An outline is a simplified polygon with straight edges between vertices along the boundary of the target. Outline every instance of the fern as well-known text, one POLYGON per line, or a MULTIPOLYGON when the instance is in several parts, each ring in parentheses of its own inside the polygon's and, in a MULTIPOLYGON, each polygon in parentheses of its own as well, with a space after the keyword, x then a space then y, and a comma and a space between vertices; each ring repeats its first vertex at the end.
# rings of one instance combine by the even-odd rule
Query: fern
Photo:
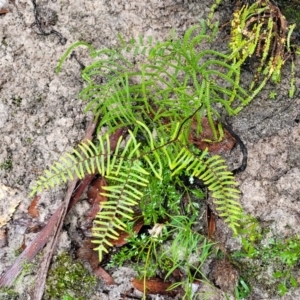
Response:
POLYGON ((132 53, 134 57, 135 56, 142 55, 147 55, 150 53, 153 46, 153 39, 150 35, 146 41, 144 37, 140 35, 138 39, 139 40, 133 39, 132 39, 128 42, 125 41, 123 37, 119 34, 118 36, 120 43, 119 51, 121 51, 121 52, 125 50, 126 53, 132 53))
MULTIPOLYGON (((207 29, 204 20, 200 25, 196 25, 187 30, 183 38, 170 40, 151 46, 140 68, 132 64, 122 55, 122 51, 108 50, 95 51, 91 50, 91 57, 98 59, 82 71, 82 77, 87 81, 88 85, 79 95, 88 102, 86 110, 91 110, 96 117, 101 116, 99 128, 107 124, 111 133, 117 128, 131 125, 137 120, 144 121, 162 133, 166 132, 168 126, 162 125, 165 123, 180 122, 195 111, 198 107, 203 106, 196 118, 200 120, 202 116, 207 115, 216 141, 220 138, 218 131, 214 124, 213 120, 219 117, 219 113, 215 104, 221 105, 231 116, 237 113, 250 102, 248 92, 241 87, 239 80, 240 71, 238 63, 232 64, 229 56, 210 49, 199 51, 199 44, 210 43, 212 36, 206 33, 207 29), (99 82, 99 77, 105 78, 104 82, 99 82)), ((66 57, 65 54, 59 64, 59 68, 66 57)), ((199 132, 202 131, 199 121, 199 132)))
MULTIPOLYGON (((32 194, 65 182, 75 176, 82 178, 87 174, 98 173, 105 178, 108 184, 104 189, 103 195, 107 197, 107 202, 101 204, 102 208, 95 219, 92 231, 100 261, 114 239, 118 238, 118 230, 125 230, 126 221, 132 218, 134 211, 141 209, 151 200, 159 206, 159 199, 147 199, 153 178, 162 187, 178 184, 182 175, 196 177, 203 181, 211 193, 212 200, 218 212, 236 234, 243 211, 238 201, 239 193, 232 173, 228 171, 224 160, 218 156, 212 156, 206 151, 200 151, 190 144, 188 139, 192 124, 196 120, 198 126, 197 131, 201 132, 201 118, 206 114, 216 140, 221 139, 222 133, 216 126, 214 120, 219 117, 220 105, 231 115, 235 114, 247 104, 252 96, 239 85, 240 75, 239 62, 230 65, 230 56, 209 49, 199 51, 199 44, 210 43, 212 37, 206 33, 206 26, 204 21, 199 25, 192 26, 181 39, 170 40, 153 46, 147 51, 137 49, 133 42, 127 50, 141 55, 145 54, 145 62, 138 68, 123 56, 121 49, 97 51, 85 43, 79 42, 72 46, 62 58, 58 66, 58 72, 63 62, 75 46, 88 46, 91 57, 96 60, 82 71, 82 76, 88 84, 79 95, 88 102, 86 110, 91 110, 100 121, 98 131, 105 125, 108 129, 108 134, 99 137, 97 145, 90 141, 82 143, 70 154, 65 154, 45 172, 43 176, 39 177, 32 189, 32 194), (128 139, 118 141, 116 148, 112 152, 109 135, 115 128, 130 127, 128 139), (138 142, 137 136, 143 137, 138 142)), ((170 207, 176 208, 179 197, 169 197, 170 207)), ((167 212, 161 211, 161 217, 167 212)))
POLYGON ((171 176, 179 176, 182 172, 190 177, 196 177, 203 181, 204 183, 212 193, 212 198, 217 210, 229 225, 236 234, 242 212, 242 208, 237 199, 239 199, 239 190, 234 188, 237 184, 232 173, 228 170, 224 160, 219 156, 210 156, 206 150, 199 154, 197 150, 190 149, 190 147, 180 141, 181 137, 172 144, 167 146, 163 147, 164 154, 166 155, 170 169, 172 173, 171 176))
POLYGON ((45 176, 40 176, 32 190, 32 194, 42 190, 47 189, 73 178, 75 174, 81 179, 87 174, 97 173, 106 178, 111 185, 102 188, 106 191, 102 194, 108 198, 108 201, 101 204, 103 209, 94 222, 93 235, 98 239, 94 242, 100 245, 97 248, 100 260, 102 259, 102 254, 110 244, 108 239, 117 239, 118 235, 116 229, 125 229, 126 225, 121 219, 130 219, 133 212, 131 206, 136 206, 143 195, 141 191, 144 187, 148 185, 148 173, 141 165, 138 160, 140 144, 137 143, 131 132, 130 137, 123 149, 120 146, 123 138, 119 138, 116 148, 112 154, 108 134, 103 138, 99 137, 99 147, 90 141, 79 144, 78 149, 74 149, 72 154, 66 154, 60 158, 60 161, 51 166, 49 171, 45 171, 45 176))
POLYGON ((32 194, 42 190, 47 189, 73 178, 75 174, 81 179, 87 174, 97 172, 108 181, 108 186, 102 188, 106 191, 101 194, 109 198, 107 202, 101 203, 102 209, 96 216, 93 229, 94 243, 100 245, 94 249, 98 251, 101 262, 103 254, 111 244, 110 240, 118 239, 118 230, 125 230, 126 226, 123 220, 131 220, 135 207, 138 207, 140 201, 147 192, 150 176, 156 176, 164 187, 163 170, 167 168, 171 171, 171 177, 179 177, 184 174, 201 179, 211 192, 214 204, 221 215, 236 234, 242 212, 241 206, 237 201, 239 191, 231 186, 236 185, 232 173, 228 171, 224 161, 220 156, 210 156, 206 150, 201 153, 185 144, 184 135, 177 131, 178 136, 165 143, 162 138, 156 141, 153 137, 149 129, 145 124, 138 122, 148 136, 149 143, 147 147, 143 147, 144 153, 140 151, 140 145, 130 131, 130 137, 123 149, 121 145, 122 137, 118 141, 115 151, 111 151, 108 135, 103 138, 99 137, 99 147, 90 141, 80 144, 77 149, 73 149, 73 154, 65 154, 60 160, 50 167, 50 171, 45 171, 46 176, 40 176, 32 190, 32 194))

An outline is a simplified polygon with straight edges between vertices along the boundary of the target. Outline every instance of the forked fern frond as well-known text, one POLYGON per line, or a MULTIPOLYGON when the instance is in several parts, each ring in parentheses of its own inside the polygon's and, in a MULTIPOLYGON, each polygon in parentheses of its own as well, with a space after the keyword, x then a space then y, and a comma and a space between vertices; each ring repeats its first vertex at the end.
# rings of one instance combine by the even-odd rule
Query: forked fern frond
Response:
POLYGON ((82 77, 89 85, 79 94, 82 99, 89 101, 86 110, 92 111, 96 117, 101 116, 98 130, 103 126, 108 126, 111 132, 118 128, 132 125, 137 120, 144 122, 161 134, 168 132, 166 124, 180 122, 194 112, 197 108, 201 106, 199 113, 196 117, 199 125, 198 134, 202 131, 200 120, 201 116, 207 115, 215 141, 220 137, 214 121, 219 115, 215 103, 221 104, 230 116, 240 111, 250 100, 248 92, 240 86, 240 65, 237 63, 231 64, 230 56, 209 48, 199 51, 199 45, 205 43, 210 43, 215 33, 207 33, 207 27, 203 19, 199 25, 195 25, 188 29, 182 39, 176 38, 152 45, 152 40, 145 42, 143 38, 131 43, 127 47, 125 42, 121 39, 121 49, 113 50, 106 49, 99 51, 91 50, 91 57, 98 59, 82 71, 82 77), (140 66, 134 65, 125 58, 123 49, 140 53, 140 45, 142 48, 141 53, 149 53, 140 66), (149 46, 150 51, 146 51, 143 45, 149 46))
POLYGON ((232 173, 228 169, 224 159, 218 155, 210 156, 207 151, 200 152, 182 143, 179 138, 174 144, 163 148, 164 154, 166 155, 169 165, 169 167, 172 172, 172 176, 176 176, 183 172, 190 177, 196 177, 204 182, 211 194, 212 200, 216 206, 216 210, 221 214, 219 214, 233 231, 236 234, 242 214, 242 208, 240 204, 237 200, 240 193, 238 189, 234 188, 237 184, 232 173))

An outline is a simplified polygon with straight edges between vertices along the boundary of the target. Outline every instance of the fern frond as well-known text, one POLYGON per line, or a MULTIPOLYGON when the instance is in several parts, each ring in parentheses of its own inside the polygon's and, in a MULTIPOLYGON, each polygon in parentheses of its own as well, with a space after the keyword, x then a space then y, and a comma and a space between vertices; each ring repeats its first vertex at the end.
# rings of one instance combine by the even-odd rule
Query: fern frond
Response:
POLYGON ((63 63, 71 52, 73 52, 71 51, 79 46, 83 46, 87 47, 90 51, 91 57, 96 51, 91 45, 87 43, 82 41, 79 41, 70 46, 67 50, 63 55, 59 61, 58 66, 56 68, 56 73, 59 73, 61 69, 63 63))
POLYGON ((101 194, 109 199, 101 204, 102 209, 97 215, 94 221, 94 226, 92 230, 94 239, 93 242, 100 245, 94 249, 98 251, 100 262, 104 253, 111 244, 109 240, 113 239, 117 239, 118 235, 117 229, 124 230, 125 226, 124 219, 132 219, 133 208, 143 196, 143 190, 148 184, 148 180, 149 172, 146 170, 138 159, 140 154, 139 149, 140 145, 136 140, 132 132, 130 131, 130 136, 123 149, 121 146, 122 137, 120 137, 115 149, 111 149, 108 135, 99 138, 99 145, 97 146, 91 141, 85 142, 80 144, 77 149, 73 149, 72 155, 68 153, 64 155, 46 171, 44 176, 40 176, 32 190, 31 194, 49 188, 67 181, 69 179, 73 179, 75 174, 82 179, 85 175, 97 172, 107 180, 108 185, 101 188, 105 191, 101 194))
POLYGON ((149 174, 138 162, 133 160, 124 164, 122 163, 123 167, 120 168, 116 167, 111 170, 109 176, 106 176, 110 185, 102 188, 106 191, 100 194, 107 197, 108 201, 101 203, 102 209, 97 215, 94 221, 94 225, 92 229, 93 238, 92 242, 99 245, 94 250, 98 251, 99 261, 102 260, 104 252, 107 252, 108 247, 112 246, 110 240, 115 240, 118 238, 119 234, 116 229, 124 231, 126 227, 125 220, 132 220, 133 207, 138 205, 139 200, 143 197, 143 193, 141 192, 149 183, 147 178, 149 174))
POLYGON ((232 230, 236 233, 239 226, 238 222, 241 218, 242 214, 242 208, 238 200, 240 192, 238 189, 234 188, 237 184, 232 173, 228 170, 224 159, 217 155, 213 156, 209 156, 209 152, 205 151, 199 152, 198 150, 192 149, 185 144, 181 142, 179 138, 173 145, 169 145, 162 149, 169 164, 169 167, 172 172, 171 176, 176 176, 180 174, 184 171, 186 175, 199 178, 207 186, 217 210, 220 214, 220 215, 232 230))
POLYGON ((126 53, 130 53, 129 52, 133 54, 133 56, 142 55, 148 55, 151 51, 153 47, 153 40, 152 36, 150 36, 146 39, 141 35, 140 34, 138 39, 131 39, 130 42, 126 42, 123 37, 119 34, 118 33, 118 37, 121 45, 119 50, 121 53, 124 49, 126 53))
POLYGON ((103 176, 109 175, 111 170, 114 170, 116 164, 120 170, 121 164, 126 158, 135 156, 138 152, 139 145, 131 133, 131 137, 126 144, 125 148, 122 150, 120 146, 122 140, 121 136, 113 152, 110 146, 109 136, 99 137, 99 146, 97 146, 91 141, 83 142, 79 144, 77 149, 73 149, 72 153, 66 153, 60 157, 58 161, 53 164, 48 170, 45 170, 44 175, 40 176, 35 183, 35 184, 31 189, 31 195, 41 191, 49 189, 73 179, 75 175, 80 179, 81 179, 87 174, 98 172, 103 176), (113 159, 109 158, 113 155, 113 159))
POLYGON ((199 116, 207 115, 215 139, 218 140, 218 130, 215 126, 213 121, 218 115, 213 103, 220 103, 227 111, 231 115, 235 114, 250 101, 248 94, 239 84, 240 67, 238 63, 230 64, 230 56, 209 49, 199 51, 199 45, 204 42, 210 41, 212 34, 207 32, 207 26, 203 20, 198 24, 188 29, 182 39, 174 38, 152 46, 152 40, 145 41, 142 37, 129 43, 127 50, 136 53, 150 53, 147 60, 141 65, 140 69, 127 60, 123 51, 126 47, 126 42, 121 38, 121 47, 115 50, 106 49, 99 51, 91 50, 91 57, 98 59, 83 70, 82 76, 89 85, 79 94, 83 99, 89 101, 85 111, 91 110, 96 117, 101 116, 98 130, 104 125, 108 126, 111 131, 124 126, 131 126, 137 120, 144 122, 166 138, 170 132, 166 124, 181 122, 203 104, 199 116), (144 49, 149 46, 149 52, 144 49))
POLYGON ((191 165, 187 170, 192 172, 191 176, 199 177, 204 183, 212 193, 213 202, 216 206, 217 211, 221 214, 219 214, 233 231, 237 234, 237 228, 239 225, 237 221, 241 219, 242 212, 242 208, 240 204, 236 199, 240 198, 239 197, 240 191, 232 186, 237 185, 233 175, 229 170, 228 172, 225 162, 221 157, 216 155, 211 157, 207 159, 204 159, 205 155, 201 155, 200 157, 195 157, 194 161, 191 165))

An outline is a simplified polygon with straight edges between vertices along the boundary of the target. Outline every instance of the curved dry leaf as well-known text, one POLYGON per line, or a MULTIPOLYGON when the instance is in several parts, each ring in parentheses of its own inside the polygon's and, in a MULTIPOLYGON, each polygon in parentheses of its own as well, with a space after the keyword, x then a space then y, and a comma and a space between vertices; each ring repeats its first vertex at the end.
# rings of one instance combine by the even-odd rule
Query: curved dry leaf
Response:
POLYGON ((114 280, 102 267, 98 267, 97 269, 93 270, 94 274, 99 278, 102 278, 107 285, 112 285, 116 284, 114 280))
POLYGON ((107 202, 107 197, 100 194, 104 192, 105 192, 103 188, 103 187, 108 185, 104 177, 100 177, 102 178, 97 178, 91 185, 89 189, 87 194, 90 202, 92 203, 92 208, 87 217, 89 221, 91 221, 96 217, 97 213, 101 210, 101 206, 100 203, 103 202, 107 202))
MULTIPOLYGON (((193 118, 192 129, 189 136, 189 142, 193 144, 201 150, 205 150, 207 148, 210 153, 216 154, 228 151, 232 149, 236 142, 236 140, 232 136, 227 129, 224 128, 224 135, 223 139, 219 142, 208 142, 204 140, 214 140, 214 136, 209 123, 208 118, 204 117, 201 120, 202 129, 202 133, 199 135, 197 135, 196 130, 199 126, 198 126, 196 118, 193 118)), ((216 127, 218 123, 214 122, 216 127)))
POLYGON ((39 196, 35 196, 31 202, 30 206, 28 208, 28 213, 31 217, 35 218, 39 217, 39 211, 37 209, 37 204, 41 197, 39 196))
POLYGON ((5 9, 0 9, 0 14, 5 14, 9 12, 9 10, 5 9))
POLYGON ((213 212, 210 208, 211 207, 207 206, 207 227, 208 235, 208 239, 211 239, 216 230, 216 218, 213 212))
MULTIPOLYGON (((128 233, 123 231, 121 232, 118 231, 119 235, 117 240, 110 240, 108 241, 114 245, 114 246, 119 247, 123 246, 128 243, 126 239, 130 236, 129 235, 128 233)), ((141 229, 144 224, 144 220, 142 216, 136 220, 134 225, 133 228, 133 232, 138 233, 141 229)))
POLYGON ((147 279, 144 281, 144 279, 139 279, 135 278, 132 282, 133 286, 138 290, 144 293, 144 282, 146 283, 146 294, 156 294, 174 296, 181 292, 181 289, 167 290, 171 287, 172 283, 168 282, 165 282, 158 278, 152 279, 147 279))

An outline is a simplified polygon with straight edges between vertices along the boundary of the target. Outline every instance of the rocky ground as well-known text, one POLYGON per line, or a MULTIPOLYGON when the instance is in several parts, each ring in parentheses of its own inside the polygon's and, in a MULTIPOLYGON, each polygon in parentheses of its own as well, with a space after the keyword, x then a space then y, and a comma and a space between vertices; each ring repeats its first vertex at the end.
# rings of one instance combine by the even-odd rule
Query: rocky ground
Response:
MULTIPOLYGON (((52 28, 61 34, 41 35, 36 23, 33 1, 10 1, 6 6, 8 12, 0 15, 0 164, 0 228, 6 232, 7 237, 0 240, 0 274, 13 263, 17 251, 23 242, 27 243, 33 239, 36 233, 25 233, 26 226, 17 222, 26 215, 31 199, 28 195, 30 185, 39 174, 65 151, 70 149, 82 139, 91 115, 82 113, 84 105, 77 97, 84 84, 80 74, 80 65, 73 59, 67 59, 60 74, 55 74, 55 68, 61 56, 71 44, 79 40, 90 43, 97 49, 116 46, 118 32, 127 39, 136 38, 140 35, 151 36, 157 41, 166 38, 173 27, 180 37, 188 27, 208 15, 212 1, 167 0, 163 1, 155 0, 142 1, 112 0, 38 1, 39 13, 43 18, 42 29, 48 33, 52 28)), ((300 101, 298 89, 294 99, 288 99, 289 76, 289 67, 284 70, 283 80, 279 86, 270 85, 244 110, 230 121, 234 129, 244 141, 248 149, 249 161, 246 171, 237 176, 242 193, 241 202, 246 212, 258 218, 264 224, 268 224, 271 234, 286 237, 300 232, 300 101), (276 89, 277 95, 275 100, 269 100, 269 92, 276 89)), ((118 286, 108 289, 101 285, 94 299, 120 299, 120 293, 127 291, 134 274, 133 270, 122 268, 112 274, 118 286)), ((43 223, 51 216, 64 197, 64 189, 42 194, 39 203, 39 222, 43 223)), ((66 231, 62 231, 59 250, 70 250, 71 244, 66 231)), ((258 285, 254 289, 253 299, 271 299, 270 295, 258 285)), ((224 22, 229 19, 227 6, 222 6, 215 16, 224 22)), ((282 299, 300 299, 300 288, 286 294, 282 299)), ((19 287, 20 299, 30 299, 27 287, 23 284, 19 287)), ((88 62, 86 50, 77 50, 77 54, 83 62, 88 62)), ((299 59, 296 63, 296 87, 300 87, 299 59)), ((240 159, 237 151, 232 163, 237 164, 240 159)), ((34 274, 24 278, 29 286, 34 274)), ((258 281, 268 274, 262 274, 258 281)))

